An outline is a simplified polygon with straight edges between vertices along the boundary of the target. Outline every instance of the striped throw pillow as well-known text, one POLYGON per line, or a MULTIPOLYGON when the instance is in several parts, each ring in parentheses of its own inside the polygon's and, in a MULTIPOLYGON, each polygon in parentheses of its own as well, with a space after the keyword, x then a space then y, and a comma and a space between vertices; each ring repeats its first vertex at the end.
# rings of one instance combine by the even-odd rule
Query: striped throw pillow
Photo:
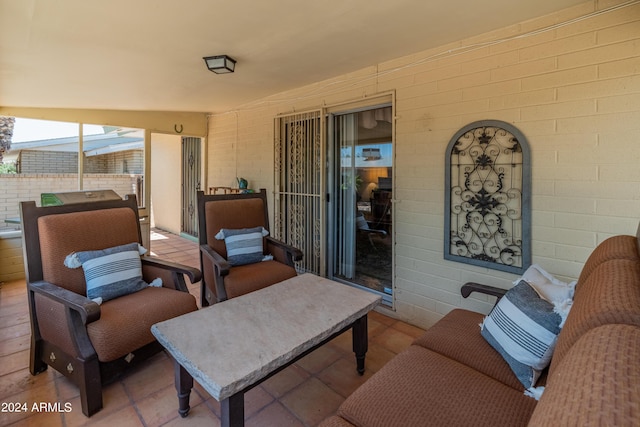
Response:
POLYGON ((259 262, 265 259, 263 247, 263 238, 269 234, 267 230, 260 226, 251 228, 239 229, 221 229, 214 237, 219 240, 224 239, 227 253, 227 261, 233 266, 239 266, 259 262))
MULTIPOLYGON (((132 243, 101 250, 76 252, 68 256, 65 260, 65 266, 72 268, 83 267, 86 283, 88 298, 100 303, 141 290, 150 285, 142 279, 142 269, 140 255, 145 253, 146 249, 136 243, 132 243)), ((155 279, 152 285, 158 286, 155 279)))
POLYGON ((549 365, 563 321, 560 315, 554 311, 554 305, 543 299, 537 293, 527 282, 522 280, 505 294, 485 319, 481 327, 481 334, 494 349, 498 351, 507 362, 517 377, 526 389, 533 387, 544 369, 549 365))

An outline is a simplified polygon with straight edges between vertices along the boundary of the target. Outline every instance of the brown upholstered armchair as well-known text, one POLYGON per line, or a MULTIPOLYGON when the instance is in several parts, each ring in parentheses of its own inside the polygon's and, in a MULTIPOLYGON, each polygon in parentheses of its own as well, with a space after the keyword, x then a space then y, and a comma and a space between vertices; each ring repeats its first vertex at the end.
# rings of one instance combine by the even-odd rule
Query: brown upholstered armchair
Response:
MULTIPOLYGON (((135 365, 162 349, 149 330, 153 324, 197 309, 195 297, 188 292, 184 278, 185 274, 193 284, 201 279, 199 270, 164 261, 154 257, 140 257, 138 244, 142 243, 136 196, 127 196, 126 200, 104 201, 47 207, 36 207, 35 202, 22 202, 20 206, 23 229, 23 245, 31 325, 30 371, 34 376, 50 366, 66 376, 79 387, 83 414, 90 416, 102 408, 102 386, 114 380, 128 367, 135 365), (120 296, 105 296, 101 305, 87 297, 87 284, 93 280, 89 275, 85 276, 85 264, 80 268, 71 268, 65 265, 66 256, 75 252, 77 256, 126 244, 137 249, 128 252, 140 290, 120 296), (146 284, 158 278, 162 279, 161 287, 148 287, 146 284)), ((112 274, 118 268, 106 268, 108 274, 112 274)), ((125 293, 132 289, 122 288, 125 293)), ((98 288, 90 287, 91 292, 98 288)))
POLYGON ((262 227, 268 232, 269 226, 266 190, 262 189, 258 193, 206 195, 201 191, 197 193, 199 222, 200 264, 203 275, 201 286, 201 302, 203 307, 257 290, 295 276, 294 262, 302 259, 302 251, 266 235, 263 239, 260 257, 272 255, 274 259, 239 265, 235 265, 228 252, 227 242, 219 234, 222 229, 237 230, 262 227))

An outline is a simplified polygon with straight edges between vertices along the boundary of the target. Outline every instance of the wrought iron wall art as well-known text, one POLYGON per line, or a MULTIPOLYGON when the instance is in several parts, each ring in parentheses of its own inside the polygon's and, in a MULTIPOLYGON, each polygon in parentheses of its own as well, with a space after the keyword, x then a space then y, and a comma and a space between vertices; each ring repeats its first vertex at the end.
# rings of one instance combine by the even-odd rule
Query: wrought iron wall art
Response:
POLYGON ((451 260, 514 273, 522 273, 529 266, 531 257, 530 244, 530 160, 528 144, 523 134, 510 124, 499 121, 478 121, 463 127, 451 139, 446 152, 445 203, 445 258, 451 260))

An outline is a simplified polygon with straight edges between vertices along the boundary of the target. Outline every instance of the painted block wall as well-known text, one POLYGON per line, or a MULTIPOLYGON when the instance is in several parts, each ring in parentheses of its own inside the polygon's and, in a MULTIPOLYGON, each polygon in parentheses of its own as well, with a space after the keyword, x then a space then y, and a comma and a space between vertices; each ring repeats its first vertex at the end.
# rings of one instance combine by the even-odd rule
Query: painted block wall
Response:
POLYGON ((0 283, 21 279, 25 277, 22 249, 22 237, 20 231, 12 231, 14 232, 3 233, 0 237, 0 283))
POLYGON ((152 134, 151 145, 151 170, 156 172, 151 174, 152 193, 151 198, 151 226, 166 230, 179 235, 181 231, 182 196, 181 177, 181 137, 173 135, 152 134))
POLYGON ((615 234, 635 234, 640 214, 640 5, 617 1, 590 1, 561 12, 395 60, 273 96, 212 117, 209 130, 209 185, 224 185, 240 175, 249 180, 251 187, 273 189, 274 118, 280 114, 332 107, 343 103, 372 99, 380 93, 395 93, 395 245, 394 310, 399 318, 422 327, 428 327, 452 309, 462 307, 487 313, 493 305, 493 299, 477 296, 464 300, 458 292, 463 283, 470 280, 510 288, 515 275, 443 260, 444 216, 444 154, 450 139, 458 129, 476 120, 495 119, 513 123, 528 139, 532 157, 532 260, 565 281, 576 279, 588 255, 598 243, 615 234))
POLYGON ((78 169, 78 157, 77 153, 46 151, 30 150, 23 150, 20 154, 19 160, 20 162, 20 172, 26 174, 40 174, 49 173, 68 174, 77 173, 78 169))
MULTIPOLYGON (((42 193, 55 192, 77 191, 78 185, 78 178, 76 174, 0 174, 0 228, 5 226, 5 219, 19 217, 19 202, 33 200, 39 205, 42 193)), ((134 194, 136 190, 137 175, 88 174, 83 179, 84 188, 88 190, 97 190, 112 189, 123 197, 128 194, 134 194)))
MULTIPOLYGON (((42 192, 52 192, 76 191, 78 184, 77 174, 0 174, 0 282, 24 278, 24 271, 22 255, 21 231, 6 230, 5 218, 19 218, 19 202, 33 200, 39 205, 42 192)), ((136 185, 136 175, 89 174, 84 177, 84 188, 93 190, 112 189, 122 196, 135 193, 136 185)))
MULTIPOLYGON (((57 173, 61 174, 70 173, 77 173, 78 167, 77 153, 30 150, 23 150, 20 154, 20 172, 24 174, 45 173, 57 173)), ((142 174, 144 163, 144 150, 128 150, 125 151, 100 155, 96 156, 85 157, 84 166, 84 172, 90 174, 94 173, 135 174, 142 174)))

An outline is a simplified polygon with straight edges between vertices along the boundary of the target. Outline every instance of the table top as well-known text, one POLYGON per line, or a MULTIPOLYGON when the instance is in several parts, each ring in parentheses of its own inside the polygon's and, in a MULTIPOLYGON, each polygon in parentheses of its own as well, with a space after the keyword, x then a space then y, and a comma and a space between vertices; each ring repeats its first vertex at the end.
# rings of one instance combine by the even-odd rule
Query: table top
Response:
POLYGON ((346 327, 378 305, 381 299, 378 295, 307 273, 254 292, 235 298, 153 325, 151 331, 178 363, 183 366, 200 385, 215 398, 220 401, 256 383, 272 372, 346 327))

